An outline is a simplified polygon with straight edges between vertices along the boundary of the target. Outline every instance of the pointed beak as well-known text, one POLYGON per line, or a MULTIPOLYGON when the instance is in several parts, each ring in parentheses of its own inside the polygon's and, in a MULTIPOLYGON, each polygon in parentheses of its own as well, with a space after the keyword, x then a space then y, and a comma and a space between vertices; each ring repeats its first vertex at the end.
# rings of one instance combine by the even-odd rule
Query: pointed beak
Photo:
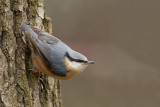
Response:
POLYGON ((86 63, 91 64, 95 64, 95 61, 89 61, 86 63))

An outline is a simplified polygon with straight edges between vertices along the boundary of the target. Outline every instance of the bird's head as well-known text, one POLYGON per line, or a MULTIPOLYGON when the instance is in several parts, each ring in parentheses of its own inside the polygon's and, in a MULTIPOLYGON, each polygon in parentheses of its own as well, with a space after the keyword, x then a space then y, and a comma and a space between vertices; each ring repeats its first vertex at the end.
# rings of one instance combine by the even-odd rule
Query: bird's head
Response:
POLYGON ((77 73, 79 73, 83 71, 88 65, 89 64, 93 64, 96 62, 92 61, 88 61, 88 59, 83 55, 75 51, 71 51, 73 52, 66 52, 65 58, 66 66, 67 70, 69 71, 73 71, 77 73))

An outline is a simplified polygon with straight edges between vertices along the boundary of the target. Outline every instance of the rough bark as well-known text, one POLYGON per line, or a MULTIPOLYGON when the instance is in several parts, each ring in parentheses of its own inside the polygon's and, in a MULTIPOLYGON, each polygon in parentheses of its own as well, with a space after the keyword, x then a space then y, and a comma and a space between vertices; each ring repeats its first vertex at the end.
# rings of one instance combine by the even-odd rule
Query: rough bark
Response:
POLYGON ((43 74, 41 74, 41 76, 42 80, 39 79, 36 73, 33 73, 33 72, 29 70, 32 69, 33 65, 32 65, 30 45, 28 41, 25 37, 20 29, 21 22, 22 23, 26 23, 44 30, 50 33, 51 33, 52 29, 50 18, 47 17, 44 8, 43 0, 0 0, 0 107, 60 107, 62 106, 60 89, 60 81, 47 76, 43 74))

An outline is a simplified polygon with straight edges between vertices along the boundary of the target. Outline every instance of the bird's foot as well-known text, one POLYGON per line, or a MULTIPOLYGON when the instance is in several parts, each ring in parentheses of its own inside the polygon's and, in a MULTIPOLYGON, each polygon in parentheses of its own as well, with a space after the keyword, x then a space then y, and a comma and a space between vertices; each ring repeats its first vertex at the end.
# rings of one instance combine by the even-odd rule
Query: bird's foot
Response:
POLYGON ((39 78, 40 76, 40 71, 34 69, 30 69, 31 72, 32 70, 32 72, 37 74, 39 78))

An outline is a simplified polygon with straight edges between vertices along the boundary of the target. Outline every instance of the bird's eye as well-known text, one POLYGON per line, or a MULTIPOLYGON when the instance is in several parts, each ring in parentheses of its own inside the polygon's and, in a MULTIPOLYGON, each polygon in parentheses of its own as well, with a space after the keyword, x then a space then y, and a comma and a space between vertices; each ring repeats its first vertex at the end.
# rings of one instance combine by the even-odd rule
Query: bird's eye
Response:
POLYGON ((85 62, 79 59, 75 60, 78 62, 85 62))

